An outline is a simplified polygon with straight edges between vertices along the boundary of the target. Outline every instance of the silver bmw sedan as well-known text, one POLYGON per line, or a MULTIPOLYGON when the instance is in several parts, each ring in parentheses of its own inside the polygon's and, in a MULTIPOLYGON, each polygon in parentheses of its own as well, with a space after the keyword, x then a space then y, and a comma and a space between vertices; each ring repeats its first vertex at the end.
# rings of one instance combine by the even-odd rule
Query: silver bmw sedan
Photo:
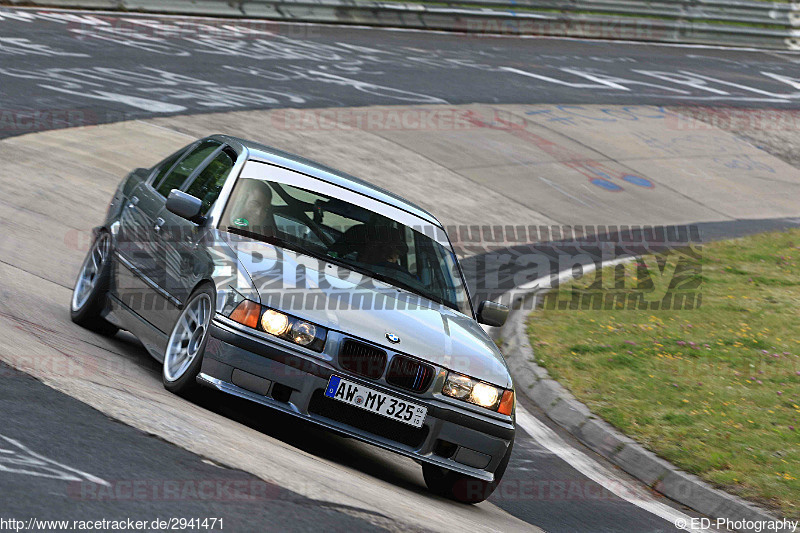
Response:
POLYGON ((104 223, 94 229, 94 242, 80 270, 71 301, 72 321, 104 335, 124 329, 138 337, 151 355, 163 364, 163 386, 180 395, 202 385, 270 407, 325 428, 411 458, 421 463, 426 484, 432 492, 471 504, 487 499, 502 478, 512 452, 515 430, 513 384, 503 357, 479 323, 500 327, 508 315, 507 307, 487 301, 473 307, 460 266, 444 228, 433 215, 394 194, 362 180, 287 153, 234 137, 215 135, 190 144, 150 169, 136 169, 122 181, 111 201, 104 223))

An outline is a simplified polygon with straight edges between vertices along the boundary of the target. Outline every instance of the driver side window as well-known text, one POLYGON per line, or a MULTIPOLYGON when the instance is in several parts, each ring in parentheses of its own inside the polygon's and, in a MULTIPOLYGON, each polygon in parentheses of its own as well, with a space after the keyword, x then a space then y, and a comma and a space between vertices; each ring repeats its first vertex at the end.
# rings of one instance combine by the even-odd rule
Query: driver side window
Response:
POLYGON ((201 172, 196 177, 186 191, 189 194, 201 200, 202 204, 200 215, 205 216, 210 208, 216 200, 228 176, 233 168, 235 161, 234 157, 225 149, 217 154, 201 172))

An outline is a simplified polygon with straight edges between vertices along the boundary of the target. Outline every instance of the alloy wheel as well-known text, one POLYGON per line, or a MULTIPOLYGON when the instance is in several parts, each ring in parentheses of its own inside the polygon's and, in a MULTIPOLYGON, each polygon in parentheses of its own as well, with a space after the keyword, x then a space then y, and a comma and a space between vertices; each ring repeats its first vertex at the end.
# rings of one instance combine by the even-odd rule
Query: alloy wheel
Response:
POLYGON ((81 268, 76 284, 73 291, 72 306, 72 310, 76 311, 83 308, 89 299, 96 285, 102 271, 103 266, 107 259, 110 251, 110 236, 106 233, 102 233, 95 241, 81 268))
POLYGON ((186 305, 177 322, 168 341, 164 362, 164 376, 167 381, 173 382, 181 378, 198 355, 209 327, 212 303, 209 294, 200 293, 186 305))

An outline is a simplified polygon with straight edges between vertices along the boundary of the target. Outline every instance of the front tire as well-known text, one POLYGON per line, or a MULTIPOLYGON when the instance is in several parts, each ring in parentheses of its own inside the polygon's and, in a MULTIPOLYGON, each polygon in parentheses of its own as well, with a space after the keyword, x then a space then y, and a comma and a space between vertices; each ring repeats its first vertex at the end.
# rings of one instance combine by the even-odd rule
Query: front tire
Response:
POLYGON ((215 307, 215 292, 211 284, 204 284, 196 289, 190 296, 173 328, 166 346, 162 375, 163 384, 166 389, 178 395, 185 396, 198 388, 196 378, 201 368, 204 351, 208 340, 210 323, 215 307))
POLYGON ((510 460, 514 441, 512 437, 505 454, 494 474, 494 481, 488 482, 430 464, 423 464, 423 476, 429 490, 435 494, 464 503, 477 504, 489 498, 501 481, 510 460))
POLYGON ((101 315, 105 305, 107 292, 109 288, 111 265, 110 257, 111 253, 111 237, 108 232, 102 231, 97 236, 80 269, 73 291, 70 308, 71 319, 75 323, 85 328, 98 333, 111 336, 115 334, 119 329, 104 319, 101 315))

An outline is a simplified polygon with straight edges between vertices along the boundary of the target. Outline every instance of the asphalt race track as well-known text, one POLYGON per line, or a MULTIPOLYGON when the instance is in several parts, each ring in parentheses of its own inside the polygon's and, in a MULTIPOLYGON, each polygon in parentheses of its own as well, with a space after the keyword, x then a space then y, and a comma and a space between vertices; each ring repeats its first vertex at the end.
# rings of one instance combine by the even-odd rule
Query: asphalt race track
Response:
POLYGON ((788 107, 800 97, 797 53, 754 52, 557 39, 519 39, 247 21, 230 24, 220 20, 114 16, 0 9, 2 36, 3 121, 0 135, 9 136, 29 131, 170 114, 285 107, 333 107, 390 104, 541 103, 570 104, 598 103, 676 105, 682 103, 788 107), (39 120, 27 120, 26 112, 39 111, 39 120))
MULTIPOLYGON (((638 212, 623 195, 616 205, 592 188, 565 188, 576 168, 563 169, 564 152, 552 155, 553 186, 518 199, 509 215, 514 172, 481 181, 477 165, 458 167, 479 142, 506 160, 520 156, 510 132, 480 129, 453 136, 431 131, 432 141, 404 138, 402 132, 268 130, 272 116, 256 110, 397 106, 463 109, 474 102, 532 122, 525 130, 541 128, 574 151, 589 150, 606 164, 634 168, 633 155, 618 158, 614 150, 631 144, 621 136, 633 130, 662 142, 675 132, 659 124, 661 106, 690 104, 793 109, 800 94, 800 54, 555 39, 519 39, 239 21, 204 20, 0 9, 0 122, 1 152, 0 321, 0 367, 0 518, 82 520, 117 519, 222 518, 227 530, 438 530, 588 532, 671 532, 676 526, 620 496, 631 487, 648 491, 620 473, 603 487, 554 454, 551 443, 539 442, 520 430, 506 479, 490 501, 470 508, 428 495, 416 464, 350 440, 320 432, 263 409, 209 392, 188 403, 162 390, 159 367, 130 335, 102 338, 72 325, 68 315, 69 290, 82 257, 86 231, 98 222, 118 180, 133 166, 149 166, 176 147, 216 128, 300 151, 391 188, 394 169, 409 165, 408 195, 455 225, 486 223, 468 197, 481 194, 488 223, 592 224, 625 205, 632 223, 698 223, 707 239, 799 225, 798 170, 723 131, 710 132, 702 154, 689 154, 685 145, 649 155, 642 167, 663 168, 653 197, 635 196, 644 207, 638 212), (676 180, 687 157, 726 169, 734 151, 761 174, 737 167, 729 173, 739 191, 756 191, 728 211, 714 204, 716 194, 729 184, 706 175, 702 197, 692 198, 676 180), (429 178, 451 185, 449 198, 420 188, 429 178), (638 113, 635 127, 596 120, 638 113), (565 197, 585 203, 585 210, 567 208, 565 197), (610 131, 607 144, 586 141, 610 131), (652 208, 673 201, 674 211, 652 208), (121 123, 72 131, 64 128, 121 123)), ((498 293, 518 285, 512 261, 493 288, 498 293)), ((463 261, 472 273, 485 268, 486 255, 476 254, 463 261)), ((546 425, 550 425, 523 396, 520 404, 546 425)), ((556 431, 570 445, 601 461, 571 438, 556 431)), ((654 499, 690 516, 695 514, 654 495, 654 499)))
POLYGON ((306 531, 327 523, 341 529, 381 528, 379 524, 361 519, 348 508, 341 510, 328 502, 308 499, 244 472, 225 468, 112 420, 88 406, 37 382, 32 378, 0 363, 4 386, 0 390, 0 401, 5 422, 0 444, 4 452, 2 486, 3 496, 2 517, 35 517, 42 520, 93 519, 150 521, 175 517, 222 517, 226 529, 243 530, 254 528, 258 524, 281 523, 286 531, 306 531), (98 471, 101 464, 105 478, 115 482, 107 487, 86 476, 84 471, 98 471), (32 456, 36 452, 20 443, 27 443, 69 467, 32 456), (53 498, 53 485, 64 485, 67 490, 53 498))

